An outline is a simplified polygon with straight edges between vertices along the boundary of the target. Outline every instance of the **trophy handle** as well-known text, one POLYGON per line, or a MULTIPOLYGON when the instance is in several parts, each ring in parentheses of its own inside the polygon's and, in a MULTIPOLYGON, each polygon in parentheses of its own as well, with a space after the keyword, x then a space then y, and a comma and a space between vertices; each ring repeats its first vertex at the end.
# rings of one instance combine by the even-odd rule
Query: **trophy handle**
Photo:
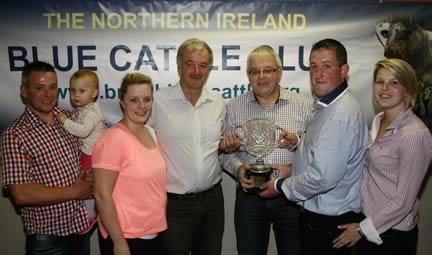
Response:
POLYGON ((275 140, 275 147, 273 148, 279 148, 281 144, 280 141, 280 133, 286 130, 281 127, 275 124, 275 133, 276 131, 275 140))
MULTIPOLYGON (((295 133, 288 130, 283 129, 283 128, 276 125, 275 126, 275 132, 277 132, 277 130, 281 130, 278 132, 280 133, 275 135, 276 140, 275 143, 275 148, 281 148, 281 143, 280 134, 285 131, 289 132, 293 134, 297 135, 297 137, 301 137, 304 133, 305 132, 297 132, 295 133)), ((291 150, 290 148, 289 150, 291 150)))
POLYGON ((246 142, 245 137, 245 133, 243 127, 243 125, 237 125, 236 127, 235 125, 234 132, 238 134, 240 141, 240 145, 243 146, 244 146, 246 142), (235 132, 239 129, 240 129, 240 132, 239 133, 235 132))

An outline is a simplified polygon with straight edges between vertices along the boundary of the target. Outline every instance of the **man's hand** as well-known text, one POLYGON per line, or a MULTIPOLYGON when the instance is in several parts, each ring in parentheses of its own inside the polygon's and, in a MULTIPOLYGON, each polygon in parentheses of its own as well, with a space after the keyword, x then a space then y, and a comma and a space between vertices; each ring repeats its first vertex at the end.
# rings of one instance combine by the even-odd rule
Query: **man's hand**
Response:
POLYGON ((56 117, 59 122, 63 124, 65 123, 68 118, 68 117, 64 112, 60 112, 56 117))
POLYGON ((228 133, 223 137, 221 138, 219 146, 219 151, 223 153, 228 153, 233 152, 239 149, 240 145, 240 139, 237 134, 233 133, 228 133))
POLYGON ((247 178, 246 173, 246 171, 251 167, 247 164, 244 164, 240 166, 238 170, 238 176, 240 184, 242 188, 246 193, 247 191, 247 189, 255 188, 252 180, 247 178))
POLYGON ((338 228, 340 229, 344 229, 344 233, 343 231, 338 237, 333 240, 333 247, 336 248, 340 248, 345 246, 350 247, 354 246, 362 237, 358 231, 357 228, 358 223, 349 223, 351 224, 339 225, 338 228))
POLYGON ((270 180, 262 185, 262 190, 259 194, 261 197, 266 198, 270 198, 278 196, 281 193, 274 188, 274 184, 275 180, 270 180))
POLYGON ((290 176, 291 176, 292 172, 292 164, 285 165, 283 164, 271 164, 272 168, 279 170, 279 178, 286 178, 290 176))
POLYGON ((94 188, 94 184, 93 180, 90 181, 86 180, 86 171, 81 170, 75 182, 71 187, 75 194, 75 199, 83 200, 94 197, 93 196, 94 188))
POLYGON ((281 148, 285 148, 290 150, 294 148, 298 143, 298 137, 294 134, 285 130, 281 132, 281 133, 279 136, 279 147, 281 148))
POLYGON ((82 170, 84 169, 80 170, 85 172, 84 176, 84 180, 91 182, 94 182, 94 173, 92 168, 88 168, 90 169, 82 170))

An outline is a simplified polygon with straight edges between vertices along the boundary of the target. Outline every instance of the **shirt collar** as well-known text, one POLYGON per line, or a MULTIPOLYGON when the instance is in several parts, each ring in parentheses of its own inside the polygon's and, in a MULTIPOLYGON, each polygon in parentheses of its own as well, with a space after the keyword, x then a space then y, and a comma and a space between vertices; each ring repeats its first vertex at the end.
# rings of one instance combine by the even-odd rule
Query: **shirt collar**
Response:
MULTIPOLYGON (((184 94, 182 89, 181 88, 180 82, 179 82, 173 86, 171 92, 170 98, 174 100, 180 100, 186 103, 188 101, 184 94)), ((207 101, 211 101, 215 100, 215 97, 214 96, 205 85, 202 89, 202 91, 199 99, 198 100, 197 105, 199 105, 199 104, 207 101)))
MULTIPOLYGON (((31 126, 40 125, 45 125, 48 123, 43 122, 40 117, 35 114, 31 109, 26 106, 24 114, 25 114, 31 126)), ((57 107, 54 107, 53 111, 54 115, 54 119, 56 115, 62 111, 57 107)))
MULTIPOLYGON (((408 111, 401 112, 395 120, 387 127, 387 131, 389 131, 391 135, 394 134, 408 122, 414 114, 411 109, 406 110, 408 111)), ((377 114, 373 120, 371 128, 371 135, 372 141, 374 141, 378 134, 382 118, 383 118, 385 112, 381 112, 377 114)))
POLYGON ((184 95, 179 82, 173 86, 171 90, 170 97, 171 99, 176 100, 186 100, 186 99, 184 95))
MULTIPOLYGON (((281 101, 288 101, 289 97, 288 93, 286 91, 282 86, 278 85, 279 89, 279 94, 277 99, 274 104, 275 105, 279 103, 281 101)), ((256 98, 255 93, 254 94, 252 90, 251 92, 252 96, 248 98, 248 103, 252 103, 253 102, 259 104, 260 104, 259 100, 256 98)))
POLYGON ((289 98, 289 94, 286 90, 286 89, 280 86, 280 92, 279 97, 277 103, 280 100, 288 100, 289 98))
POLYGON ((414 113, 413 113, 411 109, 409 109, 405 111, 400 113, 398 117, 389 125, 387 129, 390 130, 392 130, 392 134, 396 133, 398 129, 402 128, 411 118, 414 113))
POLYGON ((347 91, 348 85, 345 79, 342 83, 331 92, 327 95, 323 97, 319 98, 319 100, 315 101, 314 106, 314 107, 318 109, 322 109, 327 107, 332 103, 341 97, 347 91))

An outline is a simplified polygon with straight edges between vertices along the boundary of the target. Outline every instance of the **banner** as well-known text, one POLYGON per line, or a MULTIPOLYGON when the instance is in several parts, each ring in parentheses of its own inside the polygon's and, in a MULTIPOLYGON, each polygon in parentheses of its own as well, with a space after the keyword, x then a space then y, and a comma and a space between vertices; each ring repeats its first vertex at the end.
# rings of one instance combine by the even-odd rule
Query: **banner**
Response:
POLYGON ((227 101, 251 89, 247 79, 245 67, 248 53, 254 48, 263 44, 272 46, 281 57, 283 68, 282 86, 291 92, 311 95, 308 69, 310 48, 314 42, 326 38, 334 38, 342 42, 347 48, 350 67, 349 85, 361 100, 371 121, 375 113, 371 94, 372 72, 375 62, 386 57, 404 58, 413 65, 419 75, 417 112, 430 126, 432 111, 432 67, 430 26, 426 23, 431 19, 432 7, 427 4, 399 3, 383 4, 375 1, 168 1, 85 1, 46 0, 42 1, 1 1, 0 6, 0 98, 0 130, 6 128, 24 109, 19 94, 20 77, 22 68, 26 63, 36 60, 47 61, 56 67, 59 80, 59 106, 70 110, 68 85, 71 74, 81 68, 93 69, 98 74, 100 82, 99 101, 109 124, 117 122, 121 116, 118 100, 118 87, 123 76, 130 72, 142 72, 152 77, 155 90, 175 84, 178 80, 176 61, 177 48, 186 39, 196 37, 205 40, 214 50, 214 66, 206 86, 220 93, 227 101), (393 43, 393 51, 389 50, 387 43, 393 43))

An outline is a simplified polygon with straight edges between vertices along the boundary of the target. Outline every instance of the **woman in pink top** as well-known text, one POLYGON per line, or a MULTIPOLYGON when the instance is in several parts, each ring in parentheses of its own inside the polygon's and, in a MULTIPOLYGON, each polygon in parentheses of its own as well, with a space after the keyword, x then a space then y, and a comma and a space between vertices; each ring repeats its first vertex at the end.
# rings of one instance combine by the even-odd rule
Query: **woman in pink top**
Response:
POLYGON ((97 207, 99 214, 99 229, 102 236, 99 241, 101 254, 148 254, 152 255, 160 253, 156 238, 159 233, 167 228, 165 215, 166 201, 166 166, 153 130, 145 124, 151 114, 153 94, 151 78, 139 73, 131 73, 124 76, 120 89, 120 105, 124 114, 122 119, 99 138, 93 150, 92 157, 92 165, 94 169, 95 183, 95 195, 97 207))
POLYGON ((372 123, 368 148, 366 152, 361 192, 362 200, 362 209, 365 219, 359 223, 355 223, 339 226, 344 232, 334 240, 334 247, 352 246, 357 243, 357 254, 404 255, 416 254, 416 248, 418 232, 417 227, 418 210, 419 206, 418 193, 432 157, 432 138, 428 129, 424 124, 411 110, 415 103, 417 83, 415 73, 409 64, 399 59, 384 59, 377 63, 374 72, 373 94, 376 102, 383 112, 376 115, 372 123))

